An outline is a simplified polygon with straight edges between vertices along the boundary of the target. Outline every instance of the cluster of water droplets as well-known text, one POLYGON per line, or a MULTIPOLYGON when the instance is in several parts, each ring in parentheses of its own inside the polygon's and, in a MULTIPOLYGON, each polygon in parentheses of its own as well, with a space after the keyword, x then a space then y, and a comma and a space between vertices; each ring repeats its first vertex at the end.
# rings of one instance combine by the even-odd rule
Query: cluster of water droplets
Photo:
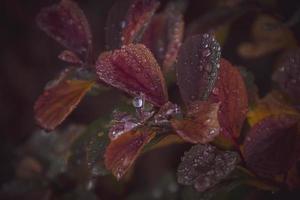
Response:
POLYGON ((178 182, 185 185, 193 185, 198 191, 202 192, 210 188, 228 176, 232 172, 236 165, 239 161, 239 156, 236 152, 226 151, 221 151, 217 149, 214 146, 206 144, 205 145, 199 144, 194 146, 187 152, 185 154, 179 167, 177 172, 178 182))
POLYGON ((161 124, 168 123, 170 118, 172 118, 177 117, 177 116, 182 114, 179 106, 170 102, 169 102, 160 108, 159 112, 154 115, 154 123, 157 124, 161 124))
POLYGON ((213 35, 208 33, 206 33, 202 35, 202 40, 201 44, 200 44, 202 48, 198 49, 201 51, 200 65, 199 66, 200 71, 204 70, 208 73, 207 80, 208 80, 207 91, 204 95, 204 98, 208 97, 208 96, 214 87, 215 81, 217 80, 218 72, 218 71, 220 67, 220 63, 219 65, 221 54, 221 48, 219 44, 215 39, 213 35))
POLYGON ((123 112, 115 111, 113 113, 113 119, 111 122, 109 132, 109 136, 111 140, 113 140, 117 138, 121 135, 133 129, 139 125, 139 123, 137 119, 131 115, 128 114, 123 112))

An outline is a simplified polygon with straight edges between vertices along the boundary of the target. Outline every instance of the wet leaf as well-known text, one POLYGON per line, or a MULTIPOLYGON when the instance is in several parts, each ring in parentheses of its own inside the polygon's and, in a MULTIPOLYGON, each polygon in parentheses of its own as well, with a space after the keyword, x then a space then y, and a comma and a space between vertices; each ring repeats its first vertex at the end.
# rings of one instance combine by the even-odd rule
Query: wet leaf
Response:
POLYGON ((187 105, 197 100, 206 100, 210 94, 214 86, 217 77, 219 65, 220 54, 220 47, 211 34, 204 34, 191 37, 186 40, 179 51, 178 60, 175 66, 176 71, 177 75, 177 80, 181 95, 184 102, 187 105))
POLYGON ((194 102, 190 107, 187 114, 186 118, 181 120, 173 119, 171 122, 173 127, 177 134, 181 137, 186 141, 193 143, 203 143, 201 144, 207 143, 213 141, 215 137, 219 134, 220 130, 220 126, 219 124, 218 117, 219 103, 214 103, 201 101, 199 102, 194 102))
POLYGON ((138 44, 131 44, 123 47, 121 49, 101 54, 96 64, 96 68, 99 79, 107 83, 108 84, 134 96, 138 96, 141 94, 145 95, 146 100, 157 106, 160 106, 167 102, 167 94, 165 82, 160 68, 155 59, 151 53, 144 45, 138 44))
POLYGON ((277 82, 281 90, 287 94, 290 98, 296 102, 299 102, 300 97, 300 50, 298 47, 298 49, 292 50, 285 54, 281 60, 279 62, 276 70, 273 75, 273 80, 277 82))
POLYGON ((75 2, 70 0, 61 0, 61 2, 52 6, 44 8, 41 10, 37 17, 37 22, 40 28, 44 31, 51 37, 68 49, 77 53, 85 59, 86 59, 91 50, 92 38, 88 22, 83 12, 75 2))
POLYGON ((47 130, 52 130, 56 128, 76 107, 86 93, 90 90, 94 83, 90 81, 72 80, 65 80, 50 88, 45 90, 44 92, 37 100, 34 107, 35 114, 35 118, 39 126, 47 130))
POLYGON ((127 132, 128 132, 138 126, 140 122, 139 121, 139 120, 132 115, 129 114, 125 112, 114 111, 113 114, 113 118, 110 123, 109 136, 110 140, 114 140, 118 138, 121 135, 127 132))
POLYGON ((61 54, 59 54, 58 58, 62 60, 63 61, 70 63, 70 64, 81 65, 83 64, 79 57, 74 53, 73 52, 68 50, 63 50, 65 51, 61 52, 61 54))
POLYGON ((164 73, 169 71, 173 68, 171 68, 175 61, 182 41, 184 29, 184 25, 183 16, 180 10, 176 7, 175 2, 170 2, 166 9, 161 13, 154 16, 145 32, 143 36, 142 43, 150 49, 154 55, 158 62, 162 66, 164 73))
POLYGON ((271 116, 266 118, 254 125, 248 134, 244 142, 243 152, 244 158, 248 167, 254 171, 258 175, 264 177, 272 178, 276 175, 285 174, 290 167, 299 159, 300 153, 299 147, 300 145, 300 137, 298 127, 298 118, 292 115, 283 115, 279 116, 271 116))
POLYGON ((153 0, 118 0, 114 5, 109 12, 108 17, 106 24, 106 44, 108 49, 111 50, 118 49, 123 45, 127 45, 131 43, 138 43, 141 39, 142 36, 152 17, 159 6, 159 1, 153 0))
POLYGON ((182 112, 180 108, 177 104, 174 104, 170 102, 167 102, 167 103, 160 107, 159 111, 155 113, 154 117, 154 124, 157 125, 169 124, 170 122, 169 120, 173 118, 183 117, 182 116, 182 112))
POLYGON ((249 59, 257 58, 273 52, 277 51, 281 49, 286 49, 291 47, 295 47, 297 43, 294 37, 292 32, 278 20, 271 16, 264 14, 257 16, 257 17, 252 26, 252 38, 253 38, 251 42, 245 42, 241 44, 238 48, 238 53, 243 57, 249 59))
POLYGON ((214 89, 211 94, 210 99, 216 102, 220 102, 220 110, 218 114, 219 123, 222 129, 221 134, 229 138, 233 137, 238 139, 244 120, 245 120, 248 108, 248 102, 247 91, 245 86, 244 81, 238 69, 234 67, 225 59, 221 59, 220 65, 221 65, 219 72, 218 79, 214 89))
POLYGON ((272 91, 266 96, 258 101, 254 108, 249 110, 247 117, 249 124, 252 126, 265 118, 266 118, 273 115, 274 116, 278 116, 284 114, 296 115, 299 116, 299 114, 296 110, 296 109, 292 107, 288 101, 284 97, 280 92, 276 91, 272 91))
POLYGON ((112 141, 107 148, 105 154, 105 164, 107 169, 112 171, 113 175, 118 179, 121 179, 130 168, 141 152, 143 148, 156 134, 150 130, 144 129, 139 129, 137 130, 133 130, 129 132, 123 134, 116 139, 112 141))
POLYGON ((70 156, 68 160, 68 171, 76 171, 82 167, 86 167, 90 170, 92 175, 94 176, 101 175, 105 175, 109 172, 105 169, 104 162, 104 153, 106 148, 110 141, 108 135, 107 125, 110 119, 100 118, 91 123, 81 134, 71 147, 70 156))
POLYGON ((226 151, 222 151, 211 145, 207 144, 199 144, 192 147, 189 151, 185 153, 179 166, 177 172, 177 179, 180 184, 187 185, 194 185, 195 189, 200 192, 206 191, 206 190, 211 188, 227 177, 235 168, 239 161, 239 156, 236 152, 226 151))

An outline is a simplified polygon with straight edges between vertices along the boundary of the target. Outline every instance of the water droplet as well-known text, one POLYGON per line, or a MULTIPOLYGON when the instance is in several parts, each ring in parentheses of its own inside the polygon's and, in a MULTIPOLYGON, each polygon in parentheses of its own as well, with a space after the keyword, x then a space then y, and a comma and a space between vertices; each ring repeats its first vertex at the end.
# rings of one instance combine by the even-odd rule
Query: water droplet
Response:
POLYGON ((89 180, 86 186, 87 190, 92 190, 94 188, 95 184, 95 180, 94 179, 90 179, 92 180, 89 180))
POLYGON ((144 105, 144 101, 142 97, 135 97, 132 101, 133 106, 136 108, 140 108, 144 105))
POLYGON ((209 38, 209 34, 206 33, 204 34, 203 35, 204 38, 209 38))
POLYGON ((126 25, 126 21, 122 21, 120 24, 122 29, 125 28, 126 25))

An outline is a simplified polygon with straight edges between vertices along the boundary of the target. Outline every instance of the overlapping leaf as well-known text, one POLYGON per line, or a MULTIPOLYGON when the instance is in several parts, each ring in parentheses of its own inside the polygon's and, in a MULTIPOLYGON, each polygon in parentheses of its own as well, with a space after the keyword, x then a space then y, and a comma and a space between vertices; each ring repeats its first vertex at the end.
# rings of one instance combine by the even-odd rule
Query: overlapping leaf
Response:
POLYGON ((219 73, 217 82, 210 97, 213 101, 220 102, 220 111, 218 115, 220 125, 222 129, 221 133, 229 138, 233 137, 238 138, 241 129, 247 113, 248 108, 248 104, 247 91, 245 86, 244 81, 238 69, 234 67, 225 59, 221 59, 219 73))
POLYGON ((57 126, 72 112, 86 93, 90 90, 94 83, 90 81, 72 80, 65 80, 47 89, 46 89, 42 95, 38 99, 35 104, 34 108, 36 121, 37 121, 38 125, 45 129, 49 130, 53 130, 57 126))
POLYGON ((257 174, 263 177, 274 178, 274 176, 287 173, 287 170, 299 159, 300 153, 300 136, 298 126, 298 119, 293 115, 282 115, 278 116, 271 116, 264 119, 253 126, 253 127, 247 135, 244 143, 243 154, 248 167, 254 171, 257 174))
POLYGON ((202 143, 202 144, 210 142, 218 135, 220 131, 220 127, 218 117, 219 103, 214 103, 202 101, 194 102, 189 108, 189 110, 185 119, 179 120, 175 119, 171 121, 173 127, 179 136, 180 136, 185 140, 192 143, 202 143))
POLYGON ((151 141, 151 139, 155 136, 154 132, 145 128, 145 129, 132 130, 132 131, 123 134, 118 137, 110 143, 106 150, 105 155, 105 164, 107 169, 111 170, 114 176, 118 179, 122 178, 125 174, 130 168, 141 152, 144 146, 151 141))
POLYGON ((273 80, 277 82, 282 91, 284 92, 291 98, 296 102, 299 102, 300 96, 300 50, 299 48, 290 51, 283 56, 283 58, 279 61, 278 66, 276 70, 273 75, 273 80))
POLYGON ((71 0, 61 0, 61 2, 52 6, 48 7, 42 9, 37 17, 37 22, 40 28, 46 32, 47 34, 65 47, 77 53, 82 56, 86 59, 91 50, 92 38, 89 26, 86 18, 83 12, 76 3, 71 0))
POLYGON ((280 92, 276 91, 273 91, 266 96, 258 101, 254 108, 249 111, 247 115, 248 123, 252 126, 265 118, 266 118, 273 115, 274 116, 278 116, 283 114, 298 115, 299 117, 299 114, 295 108, 293 108, 280 92))
POLYGON ((167 93, 165 84, 163 76, 157 63, 155 59, 151 53, 144 45, 138 44, 129 44, 131 45, 124 46, 120 49, 111 52, 107 52, 100 55, 96 64, 96 69, 99 79, 105 82, 110 85, 122 90, 134 96, 139 96, 140 94, 144 94, 146 99, 156 106, 160 106, 167 102, 167 93))
POLYGON ((176 6, 174 2, 171 2, 163 12, 154 16, 145 32, 143 36, 142 43, 146 45, 153 53, 158 62, 162 67, 164 72, 167 72, 171 70, 171 67, 175 61, 180 47, 183 36, 184 23, 182 15, 180 11, 176 6))
POLYGON ((227 177, 235 168, 239 161, 239 156, 236 152, 226 151, 220 151, 215 147, 211 145, 207 144, 199 144, 194 146, 187 152, 185 154, 178 168, 177 173, 177 179, 179 183, 186 185, 193 185, 197 191, 202 192, 214 186, 227 177))
POLYGON ((220 51, 220 47, 211 34, 204 34, 191 37, 186 40, 179 51, 178 60, 175 66, 176 71, 177 75, 177 80, 180 91, 182 98, 187 105, 197 100, 206 100, 210 94, 214 86, 217 76, 219 67, 220 51))
POLYGON ((115 4, 111 9, 108 16, 106 27, 106 43, 107 47, 111 50, 119 48, 123 45, 126 45, 132 43, 136 43, 140 41, 143 34, 152 17, 159 6, 159 2, 156 0, 118 0, 115 4))

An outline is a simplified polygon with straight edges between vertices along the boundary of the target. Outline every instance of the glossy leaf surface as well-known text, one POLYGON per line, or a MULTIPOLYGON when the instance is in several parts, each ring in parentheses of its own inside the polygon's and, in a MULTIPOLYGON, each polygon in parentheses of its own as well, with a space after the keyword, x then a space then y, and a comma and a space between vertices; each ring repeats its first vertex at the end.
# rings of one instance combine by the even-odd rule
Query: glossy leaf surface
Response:
POLYGON ((181 137, 186 141, 193 143, 202 143, 202 144, 210 142, 218 135, 220 131, 220 127, 218 119, 218 115, 219 105, 218 103, 203 102, 199 101, 200 102, 194 102, 190 107, 187 114, 186 118, 181 120, 177 120, 175 119, 171 121, 173 127, 177 134, 181 137))
POLYGON ((187 105, 197 100, 206 100, 213 88, 217 77, 219 67, 220 51, 220 47, 211 34, 202 34, 204 35, 199 35, 188 38, 183 44, 179 52, 178 60, 175 66, 176 71, 177 75, 177 80, 181 95, 184 102, 187 105))
POLYGON ((56 128, 76 107, 86 93, 90 90, 94 83, 89 81, 73 80, 65 80, 50 88, 45 90, 44 92, 37 100, 34 107, 35 114, 35 118, 39 126, 43 128, 48 130, 52 130, 56 128))
POLYGON ((224 179, 234 170, 236 166, 239 161, 239 156, 236 152, 226 151, 219 151, 216 147, 207 144, 203 145, 199 144, 194 146, 188 151, 184 155, 180 164, 177 171, 177 179, 179 183, 186 185, 193 185, 197 191, 202 192, 206 190, 211 188, 224 179))
POLYGON ((114 176, 118 179, 122 178, 125 174, 130 168, 141 152, 144 146, 151 141, 151 140, 155 135, 155 133, 149 130, 145 129, 141 129, 137 130, 133 130, 129 132, 123 134, 118 137, 110 143, 106 150, 105 155, 105 164, 107 169, 111 170, 114 176))
POLYGON ((155 59, 151 53, 144 45, 138 44, 131 44, 123 47, 121 49, 110 52, 103 53, 99 58, 96 64, 96 68, 99 79, 114 87, 115 87, 134 96, 139 96, 140 94, 144 94, 146 99, 156 106, 160 106, 167 102, 167 93, 164 79, 160 68, 155 59))
POLYGON ((215 101, 220 103, 220 110, 218 114, 219 122, 222 129, 221 133, 229 138, 233 137, 237 138, 239 136, 243 123, 245 119, 248 108, 248 104, 247 91, 244 82, 243 78, 240 73, 238 69, 234 67, 225 59, 221 59, 219 73, 217 82, 211 94, 210 98, 215 101))
POLYGON ((298 120, 295 116, 291 115, 282 115, 280 116, 271 116, 264 119, 253 126, 253 127, 247 135, 246 139, 245 139, 243 152, 244 158, 249 168, 253 170, 257 174, 264 177, 274 178, 275 175, 285 174, 290 167, 299 159, 300 151, 299 152, 300 141, 300 137, 298 129, 298 120))

